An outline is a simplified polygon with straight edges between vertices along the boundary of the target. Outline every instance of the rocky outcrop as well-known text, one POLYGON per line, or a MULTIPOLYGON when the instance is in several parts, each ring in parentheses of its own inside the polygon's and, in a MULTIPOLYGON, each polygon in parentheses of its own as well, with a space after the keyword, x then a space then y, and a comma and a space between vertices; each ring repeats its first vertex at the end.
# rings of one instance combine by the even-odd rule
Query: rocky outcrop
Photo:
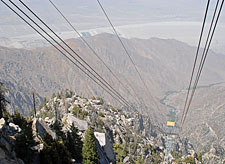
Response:
POLYGON ((56 133, 52 131, 50 127, 40 118, 41 119, 34 118, 32 124, 33 133, 36 138, 36 140, 38 140, 39 141, 41 137, 42 139, 45 135, 47 133, 52 136, 53 139, 56 139, 57 137, 56 133))
POLYGON ((94 134, 99 143, 106 155, 109 160, 114 163, 116 162, 116 158, 113 150, 113 144, 106 135, 107 134, 103 133, 95 132, 94 134))
POLYGON ((72 126, 73 123, 80 131, 84 131, 88 129, 88 125, 87 121, 83 120, 81 120, 75 117, 72 113, 67 113, 69 114, 65 114, 62 119, 62 121, 64 124, 65 125, 72 126))
POLYGON ((140 156, 144 158, 150 158, 152 152, 146 150, 153 145, 159 149, 153 151, 160 152, 163 148, 157 147, 160 145, 161 139, 163 135, 157 127, 151 124, 148 117, 144 116, 137 112, 131 112, 123 111, 120 109, 115 108, 110 105, 104 103, 104 101, 100 98, 84 98, 77 95, 68 90, 61 94, 68 96, 63 98, 62 99, 63 95, 54 96, 48 101, 42 105, 43 107, 37 112, 37 116, 43 118, 41 120, 45 122, 49 127, 53 124, 56 119, 54 115, 56 112, 58 117, 58 121, 61 121, 63 126, 62 129, 66 132, 70 127, 73 123, 80 131, 82 137, 89 126, 94 127, 96 140, 98 147, 98 151, 102 164, 108 163, 110 162, 114 163, 116 160, 114 149, 114 145, 119 146, 119 150, 123 145, 127 145, 126 149, 130 160, 135 159, 140 156))
POLYGON ((14 150, 15 134, 15 128, 16 126, 18 130, 21 128, 17 127, 19 126, 12 123, 8 123, 12 126, 6 125, 6 122, 3 117, 2 119, 1 117, 0 122, 0 163, 3 164, 24 164, 24 162, 16 157, 16 154, 14 150))

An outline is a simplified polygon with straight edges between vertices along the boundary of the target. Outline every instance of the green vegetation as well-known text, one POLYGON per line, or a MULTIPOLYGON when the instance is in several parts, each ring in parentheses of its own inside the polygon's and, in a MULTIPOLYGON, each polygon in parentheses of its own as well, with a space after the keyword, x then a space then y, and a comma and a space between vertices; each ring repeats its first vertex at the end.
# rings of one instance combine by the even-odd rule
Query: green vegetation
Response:
POLYGON ((77 118, 80 112, 80 108, 78 106, 74 106, 73 110, 72 111, 73 115, 77 116, 77 118))
POLYGON ((76 102, 74 101, 78 99, 76 98, 75 96, 72 101, 72 102, 76 102))
POLYGON ((44 146, 43 150, 40 153, 40 163, 45 164, 71 164, 71 157, 69 152, 65 146, 64 146, 63 142, 54 140, 52 138, 49 134, 46 134, 43 140, 44 140, 44 146))
POLYGON ((78 133, 79 133, 79 131, 73 124, 70 130, 65 134, 62 130, 62 124, 58 121, 57 121, 53 124, 52 128, 53 130, 57 135, 58 136, 57 140, 53 140, 51 136, 47 134, 44 138, 44 148, 42 152, 41 153, 41 163, 52 164, 71 163, 72 159, 76 159, 76 162, 81 162, 82 160, 82 144, 81 138, 78 133))
POLYGON ((105 124, 101 119, 96 119, 92 124, 93 127, 95 127, 95 130, 101 132, 105 133, 104 132, 104 128, 102 128, 106 125, 105 124))
POLYGON ((57 99, 61 99, 62 97, 62 96, 58 91, 57 95, 57 99))
POLYGON ((99 97, 100 98, 96 98, 99 100, 101 105, 105 104, 104 103, 103 99, 99 97))
POLYGON ((27 121, 18 111, 17 109, 15 113, 15 114, 11 116, 12 121, 13 119, 14 124, 19 125, 19 126, 22 130, 16 137, 15 147, 15 151, 18 158, 20 158, 27 164, 32 163, 35 152, 32 148, 33 147, 37 145, 38 144, 34 141, 34 137, 32 133, 32 123, 31 121, 27 121))
POLYGON ((64 140, 65 145, 70 153, 71 153, 71 157, 77 161, 80 162, 82 161, 82 150, 83 142, 81 141, 81 137, 82 136, 78 135, 79 131, 74 125, 74 123, 71 127, 70 131, 67 132, 67 137, 65 141, 64 140))
POLYGON ((182 161, 189 164, 195 164, 195 158, 190 156, 187 157, 182 161))
POLYGON ((95 139, 94 132, 93 128, 89 127, 85 134, 84 142, 82 150, 83 164, 95 164, 99 163, 99 158, 97 152, 97 148, 95 139))
POLYGON ((53 93, 51 99, 52 97, 52 99, 56 97, 56 95, 57 94, 53 93))
POLYGON ((22 130, 26 128, 27 126, 27 121, 25 117, 20 113, 18 109, 17 108, 14 114, 15 115, 10 116, 14 124, 18 125, 22 130))
POLYGON ((43 100, 43 102, 39 105, 38 109, 40 110, 41 108, 45 107, 46 110, 47 108, 46 103, 47 105, 47 101, 46 96, 43 100))
POLYGON ((67 137, 66 136, 62 130, 62 128, 63 126, 61 122, 56 120, 55 122, 51 127, 53 131, 57 134, 58 138, 58 140, 63 140, 67 137))
POLYGON ((116 156, 116 160, 117 162, 115 163, 119 164, 123 164, 123 160, 128 154, 128 152, 125 145, 119 144, 114 144, 113 147, 114 152, 116 156))
POLYGON ((84 111, 81 110, 79 106, 75 106, 72 111, 73 115, 80 119, 84 119, 88 116, 88 112, 83 110, 84 111))
POLYGON ((99 112, 97 115, 100 117, 105 117, 103 113, 99 112))
POLYGON ((114 112, 118 112, 118 109, 112 107, 111 110, 114 112))
POLYGON ((72 98, 73 92, 68 89, 66 89, 65 98, 72 98))
POLYGON ((171 154, 173 157, 174 158, 177 160, 181 159, 182 156, 183 155, 175 151, 171 151, 171 154))
POLYGON ((7 99, 6 101, 5 97, 5 93, 7 90, 1 82, 0 85, 0 118, 3 117, 4 112, 6 112, 7 99))
POLYGON ((143 158, 139 157, 137 157, 137 161, 136 159, 135 164, 145 164, 143 158))
POLYGON ((202 152, 200 152, 197 156, 197 160, 201 162, 203 161, 202 158, 202 152))

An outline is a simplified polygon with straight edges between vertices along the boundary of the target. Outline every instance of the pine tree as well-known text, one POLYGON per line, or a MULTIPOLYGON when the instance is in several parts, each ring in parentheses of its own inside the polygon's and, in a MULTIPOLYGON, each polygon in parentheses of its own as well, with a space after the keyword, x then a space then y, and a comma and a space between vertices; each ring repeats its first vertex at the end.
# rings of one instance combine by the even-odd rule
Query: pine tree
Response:
POLYGON ((0 118, 3 117, 3 113, 6 111, 6 107, 7 101, 5 98, 5 95, 6 89, 0 81, 0 118))
POLYGON ((52 139, 52 137, 48 134, 46 134, 43 140, 44 140, 44 147, 42 151, 40 153, 40 163, 43 164, 71 164, 71 156, 69 152, 62 142, 63 141, 57 141, 52 139))
POLYGON ((98 164, 99 162, 99 158, 97 152, 97 148, 95 139, 94 132, 93 128, 89 127, 85 134, 84 142, 82 152, 83 160, 83 164, 98 164))
POLYGON ((58 138, 58 140, 64 140, 66 137, 63 131, 62 130, 63 125, 62 124, 60 121, 56 120, 55 122, 51 127, 53 131, 57 134, 58 138))
POLYGON ((79 131, 74 125, 73 123, 72 125, 70 131, 67 132, 67 137, 65 141, 64 140, 65 145, 70 153, 71 153, 72 158, 79 162, 82 161, 82 147, 83 143, 81 139, 81 136, 77 133, 79 133, 79 131))
POLYGON ((33 147, 37 145, 37 144, 34 139, 34 137, 32 131, 32 122, 30 122, 28 123, 26 119, 16 110, 15 116, 14 114, 12 117, 12 119, 15 124, 19 125, 19 127, 23 130, 16 136, 15 149, 16 155, 23 160, 25 164, 31 163, 33 162, 33 158, 35 154, 35 151, 31 148, 33 147))

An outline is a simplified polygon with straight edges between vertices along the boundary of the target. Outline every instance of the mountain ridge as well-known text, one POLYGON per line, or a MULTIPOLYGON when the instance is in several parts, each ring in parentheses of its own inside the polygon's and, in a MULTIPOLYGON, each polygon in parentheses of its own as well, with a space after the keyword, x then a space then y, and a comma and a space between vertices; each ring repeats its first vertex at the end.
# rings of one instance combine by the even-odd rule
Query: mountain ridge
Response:
MULTIPOLYGON (((133 94, 137 93, 138 97, 131 97, 125 89, 117 82, 79 39, 72 39, 65 41, 75 50, 93 67, 134 106, 139 111, 150 117, 153 123, 164 128, 170 112, 166 106, 159 102, 169 90, 170 91, 186 89, 188 82, 196 48, 175 40, 168 40, 155 38, 146 40, 138 39, 122 39, 150 90, 154 98, 154 101, 148 96, 131 63, 130 63, 116 37, 109 34, 101 34, 93 37, 87 37, 85 38, 99 55, 102 59, 116 74, 124 83, 128 82, 134 90, 130 89, 133 94), (141 106, 135 103, 135 99, 141 102, 141 106)), ((9 88, 16 88, 17 91, 9 93, 9 100, 12 104, 21 103, 30 104, 22 113, 28 115, 32 105, 32 97, 26 92, 38 92, 40 96, 36 101, 42 101, 44 97, 50 97, 52 93, 59 92, 63 87, 77 92, 80 96, 91 97, 89 96, 103 97, 106 102, 117 107, 121 107, 118 103, 111 98, 108 94, 95 84, 64 58, 52 47, 36 48, 32 50, 14 49, 0 47, 0 69, 1 67, 0 78, 7 84, 9 88), (23 102, 16 101, 19 97, 23 97, 18 99, 23 102)), ((205 85, 225 81, 225 67, 223 63, 225 56, 210 51, 204 70, 203 70, 199 85, 205 85)), ((202 150, 211 144, 208 141, 212 139, 211 132, 205 138, 201 138, 197 141, 192 140, 199 135, 195 132, 192 137, 186 134, 197 150, 202 150), (201 146, 201 142, 205 143, 201 146)), ((211 126, 206 126, 201 119, 195 117, 196 113, 191 112, 187 119, 191 118, 193 126, 202 125, 201 133, 207 132, 211 126)), ((210 99, 211 91, 205 88, 201 88, 205 91, 201 93, 202 100, 195 102, 198 106, 204 106, 204 102, 210 99)), ((178 94, 170 101, 182 109, 180 104, 184 103, 184 92, 182 96, 178 94)), ((225 113, 221 111, 223 113, 214 112, 212 118, 207 117, 206 119, 218 119, 222 121, 220 115, 225 113)), ((214 95, 221 95, 223 88, 218 88, 213 91, 214 95)), ((215 102, 222 106, 222 101, 220 97, 220 101, 215 102)), ((214 141, 223 144, 223 139, 214 141)), ((212 110, 205 105, 204 109, 210 111, 212 110)), ((180 118, 181 111, 177 113, 180 118)), ((224 128, 219 125, 221 131, 224 128)), ((191 130, 188 126, 185 130, 191 130)), ((21 104, 16 107, 22 108, 21 104)), ((207 148, 207 152, 211 150, 207 148)))

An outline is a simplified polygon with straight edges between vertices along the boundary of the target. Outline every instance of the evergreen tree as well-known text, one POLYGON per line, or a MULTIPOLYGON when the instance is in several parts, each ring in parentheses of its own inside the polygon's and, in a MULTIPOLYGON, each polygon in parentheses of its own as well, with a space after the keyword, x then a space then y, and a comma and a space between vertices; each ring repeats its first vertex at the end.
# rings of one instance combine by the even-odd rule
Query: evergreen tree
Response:
POLYGON ((144 164, 144 159, 143 161, 142 157, 137 157, 137 161, 136 159, 135 164, 144 164))
POLYGON ((69 152, 65 146, 64 145, 62 141, 57 141, 52 139, 52 137, 48 134, 46 134, 43 140, 44 140, 44 147, 42 151, 40 153, 40 163, 43 164, 71 164, 71 157, 69 152))
POLYGON ((201 151, 198 155, 197 159, 201 162, 202 162, 202 153, 201 151))
POLYGON ((63 131, 62 130, 63 125, 62 124, 61 122, 56 120, 55 122, 51 127, 53 131, 57 134, 58 138, 58 140, 64 140, 66 137, 63 131))
POLYGON ((14 115, 11 116, 12 118, 13 123, 19 126, 22 130, 26 129, 27 125, 27 121, 25 117, 20 113, 18 109, 17 108, 14 114, 14 115))
POLYGON ((6 89, 0 81, 0 118, 3 117, 3 113, 6 111, 6 107, 7 101, 5 98, 5 95, 6 89))
POLYGON ((83 142, 81 140, 81 136, 77 133, 79 133, 79 131, 74 125, 73 123, 72 125, 70 131, 67 132, 67 137, 65 141, 64 140, 65 145, 70 153, 71 153, 72 158, 79 162, 82 161, 82 148, 83 142))
POLYGON ((113 147, 116 157, 116 161, 119 163, 122 163, 124 158, 128 155, 127 147, 125 145, 119 144, 114 144, 113 147))
POLYGON ((98 164, 99 162, 99 158, 97 152, 97 148, 95 139, 94 132, 93 128, 89 127, 91 128, 88 128, 85 134, 84 142, 82 152, 83 160, 83 164, 98 164))
POLYGON ((33 158, 35 154, 35 151, 31 148, 33 147, 37 145, 37 144, 34 139, 34 137, 32 131, 32 122, 30 122, 28 123, 26 119, 17 111, 16 111, 15 115, 12 116, 13 122, 18 125, 22 130, 19 135, 16 136, 15 149, 16 154, 18 158, 21 158, 24 162, 24 163, 28 164, 33 162, 33 158))
POLYGON ((195 160, 194 157, 189 156, 187 157, 183 160, 183 162, 191 164, 195 164, 195 160))

